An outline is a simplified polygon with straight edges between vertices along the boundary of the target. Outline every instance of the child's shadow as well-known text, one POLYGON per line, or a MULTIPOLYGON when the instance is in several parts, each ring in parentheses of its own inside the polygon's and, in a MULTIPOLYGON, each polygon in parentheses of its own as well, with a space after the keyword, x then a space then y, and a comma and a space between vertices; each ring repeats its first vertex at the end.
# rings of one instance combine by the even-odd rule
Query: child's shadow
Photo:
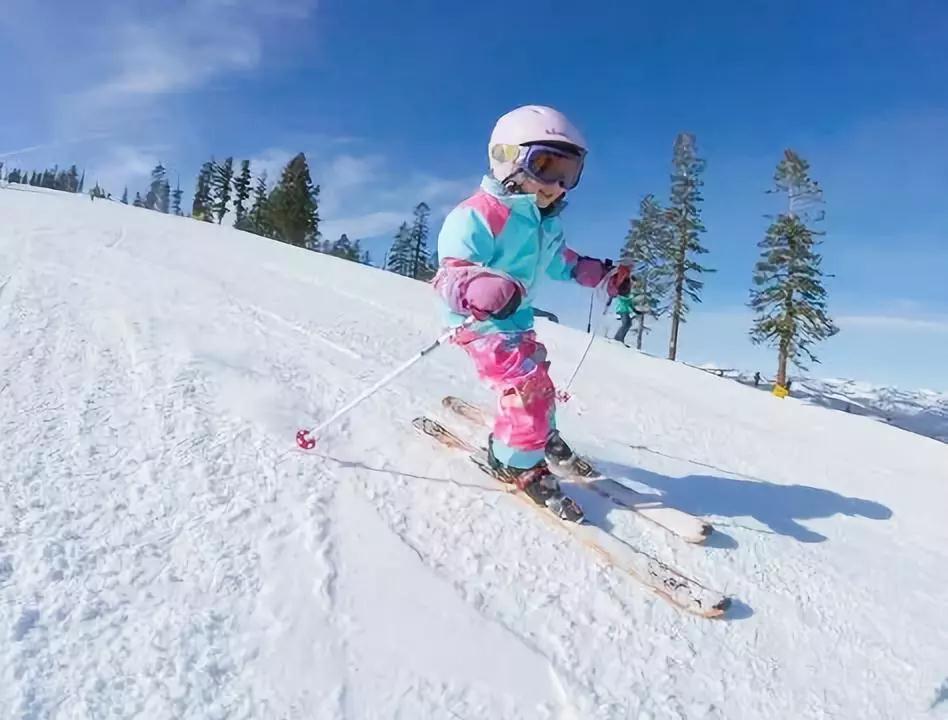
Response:
POLYGON ((801 542, 824 542, 826 537, 801 525, 798 521, 819 518, 825 518, 840 514, 879 520, 889 519, 892 515, 891 509, 875 501, 844 496, 828 490, 802 485, 781 485, 751 478, 743 479, 713 475, 692 475, 676 478, 633 467, 613 463, 597 462, 597 466, 604 474, 617 479, 627 478, 659 490, 662 502, 697 516, 740 517, 751 516, 775 533, 791 537, 801 542))

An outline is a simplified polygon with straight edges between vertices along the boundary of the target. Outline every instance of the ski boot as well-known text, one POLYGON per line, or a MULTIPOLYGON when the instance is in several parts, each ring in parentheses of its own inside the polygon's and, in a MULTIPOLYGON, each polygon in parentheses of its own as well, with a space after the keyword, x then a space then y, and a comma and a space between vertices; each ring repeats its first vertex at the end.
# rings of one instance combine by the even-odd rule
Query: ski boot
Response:
POLYGON ((508 466, 497 460, 493 453, 493 437, 490 436, 488 446, 488 462, 496 477, 502 482, 516 485, 516 487, 537 504, 548 508, 561 519, 578 523, 583 521, 584 514, 578 503, 564 494, 560 488, 558 480, 544 461, 531 468, 525 469, 508 466))
POLYGON ((545 446, 545 454, 546 462, 550 472, 559 477, 590 477, 596 474, 595 470, 587 461, 576 455, 566 442, 562 438, 557 430, 553 430, 550 435, 545 446))

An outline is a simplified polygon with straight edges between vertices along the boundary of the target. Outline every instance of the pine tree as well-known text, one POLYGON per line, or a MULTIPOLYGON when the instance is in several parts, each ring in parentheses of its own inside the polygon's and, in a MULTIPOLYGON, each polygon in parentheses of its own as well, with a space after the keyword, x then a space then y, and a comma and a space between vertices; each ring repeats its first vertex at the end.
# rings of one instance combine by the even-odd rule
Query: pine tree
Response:
POLYGON ((78 169, 74 164, 69 169, 69 170, 63 173, 60 181, 62 185, 58 188, 61 190, 74 193, 83 191, 81 190, 80 175, 78 169))
POLYGON ((123 204, 128 204, 128 191, 127 186, 125 186, 121 200, 122 205, 123 204))
POLYGON ((810 227, 823 219, 824 212, 816 209, 823 203, 822 190, 809 175, 809 164, 789 148, 774 173, 775 191, 787 195, 787 211, 779 215, 770 226, 765 237, 758 245, 762 251, 755 268, 749 305, 757 314, 750 332, 751 341, 757 344, 767 343, 778 348, 777 384, 786 388, 788 361, 805 371, 804 359, 819 362, 809 348, 813 343, 834 336, 839 330, 826 312, 826 292, 822 284, 821 257, 815 250, 823 233, 810 227))
POLYGON ((231 188, 233 176, 233 158, 229 157, 221 164, 216 164, 213 169, 212 186, 214 192, 213 199, 213 210, 217 218, 218 224, 221 224, 224 216, 226 215, 231 195, 231 188))
POLYGON ((355 260, 353 244, 344 232, 337 241, 333 243, 329 249, 329 254, 348 260, 355 260))
POLYGON ((207 222, 213 222, 211 206, 211 179, 213 174, 214 164, 213 160, 204 163, 199 173, 197 180, 195 193, 192 205, 192 210, 191 214, 193 218, 207 222))
POLYGON ((150 188, 146 196, 145 204, 147 208, 163 213, 167 213, 169 209, 169 187, 166 176, 166 170, 160 162, 152 171, 150 188))
POLYGON ((254 190, 254 200, 249 212, 241 223, 236 223, 235 227, 266 237, 274 237, 272 226, 269 220, 269 197, 267 187, 267 175, 265 171, 258 177, 254 190))
POLYGON ((183 192, 180 186, 180 176, 178 176, 175 190, 171 194, 171 210, 175 216, 182 216, 181 207, 181 203, 183 192))
POLYGON ((367 250, 362 253, 361 259, 360 257, 360 262, 365 265, 371 266, 371 257, 370 252, 367 250))
POLYGON ((634 286, 633 298, 638 315, 636 349, 642 348, 644 334, 648 329, 645 324, 647 316, 658 319, 664 312, 664 301, 668 292, 667 273, 664 267, 664 258, 669 254, 670 232, 668 213, 650 193, 640 201, 639 217, 631 221, 625 245, 620 256, 623 263, 629 264, 636 279, 634 286))
POLYGON ((318 199, 319 187, 313 185, 305 155, 299 152, 287 165, 283 171, 280 181, 271 194, 268 203, 268 220, 274 230, 277 239, 296 246, 317 249, 320 238, 319 231, 318 199))
POLYGON ((403 223, 400 227, 395 237, 394 242, 389 252, 386 263, 386 269, 395 273, 411 277, 413 253, 411 234, 411 230, 407 223, 403 223))
POLYGON ((414 220, 409 233, 410 252, 409 259, 409 276, 418 279, 429 280, 434 274, 430 261, 430 256, 427 246, 427 240, 429 232, 428 221, 430 214, 430 207, 422 201, 414 209, 414 220))
POLYGON ((671 240, 663 274, 671 286, 671 333, 668 356, 672 360, 677 359, 679 324, 684 321, 689 309, 688 298, 697 303, 701 301, 700 292, 704 284, 697 276, 714 270, 701 266, 694 257, 708 252, 700 243, 699 235, 705 231, 700 215, 699 204, 703 199, 699 190, 703 184, 700 175, 704 170, 706 162, 698 157, 694 134, 682 133, 676 138, 674 149, 671 197, 669 216, 671 231, 671 240))
POLYGON ((141 208, 146 207, 140 195, 140 193, 136 192, 135 198, 133 202, 133 206, 141 208))
POLYGON ((234 180, 233 186, 235 195, 235 227, 242 225, 246 217, 247 212, 246 205, 250 195, 251 187, 251 182, 250 163, 248 159, 241 162, 241 172, 234 180))

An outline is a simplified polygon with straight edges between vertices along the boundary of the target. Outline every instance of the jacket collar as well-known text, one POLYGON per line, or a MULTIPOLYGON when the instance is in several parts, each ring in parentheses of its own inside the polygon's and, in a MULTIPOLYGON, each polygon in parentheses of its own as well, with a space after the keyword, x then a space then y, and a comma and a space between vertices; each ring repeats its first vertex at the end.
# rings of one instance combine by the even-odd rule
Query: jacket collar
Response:
POLYGON ((536 194, 518 194, 508 192, 501 183, 490 175, 485 175, 481 182, 481 190, 499 199, 514 212, 533 218, 537 222, 559 215, 567 205, 566 201, 562 200, 542 214, 536 203, 536 194))

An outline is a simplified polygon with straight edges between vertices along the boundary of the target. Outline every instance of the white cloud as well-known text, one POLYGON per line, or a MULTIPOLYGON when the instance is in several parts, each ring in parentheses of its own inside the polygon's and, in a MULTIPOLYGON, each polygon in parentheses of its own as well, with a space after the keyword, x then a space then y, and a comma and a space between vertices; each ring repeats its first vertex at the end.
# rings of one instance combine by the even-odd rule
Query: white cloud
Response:
MULTIPOLYGON (((344 231, 352 238, 369 238, 393 235, 402 222, 410 221, 413 208, 420 202, 426 202, 432 210, 433 225, 456 204, 473 192, 477 185, 477 179, 463 179, 439 178, 428 175, 405 175, 378 156, 372 156, 361 159, 347 156, 340 184, 333 185, 337 177, 331 173, 336 163, 330 163, 328 173, 317 177, 324 190, 324 202, 321 207, 323 222, 321 231, 326 238, 336 237, 344 231)), ((433 235, 437 229, 432 227, 433 235)))
POLYGON ((361 157, 345 154, 334 158, 329 165, 326 175, 326 184, 335 188, 350 188, 370 183, 377 175, 384 162, 382 156, 374 155, 361 157))
POLYGON ((102 161, 90 167, 87 179, 100 185, 119 197, 123 187, 130 186, 130 197, 134 198, 136 188, 146 185, 152 170, 160 160, 156 152, 131 146, 119 145, 110 148, 102 161))
POLYGON ((360 190, 371 186, 382 174, 384 167, 384 158, 378 155, 358 156, 350 154, 343 154, 333 158, 326 164, 312 168, 315 182, 321 185, 321 210, 324 217, 329 217, 345 211, 349 198, 356 195, 360 190))
POLYGON ((219 75, 232 71, 248 70, 256 66, 261 58, 261 40, 251 30, 239 26, 208 31, 200 27, 163 22, 147 25, 132 24, 116 28, 111 39, 114 44, 113 55, 117 69, 115 74, 85 92, 83 99, 96 107, 118 103, 136 96, 150 96, 197 88, 219 75))
POLYGON ((42 45, 54 49, 45 59, 44 69, 50 72, 50 91, 54 99, 53 117, 62 127, 119 131, 149 121, 156 127, 163 121, 161 105, 157 101, 170 94, 197 90, 226 75, 255 71, 275 48, 270 41, 277 31, 285 33, 289 24, 295 24, 313 14, 317 0, 191 0, 181 3, 127 3, 111 0, 98 5, 94 26, 73 28, 66 18, 57 17, 39 4, 20 10, 20 27, 30 28, 42 45), (63 42, 58 41, 50 32, 61 34, 63 42), (53 68, 65 68, 58 75, 53 68))

